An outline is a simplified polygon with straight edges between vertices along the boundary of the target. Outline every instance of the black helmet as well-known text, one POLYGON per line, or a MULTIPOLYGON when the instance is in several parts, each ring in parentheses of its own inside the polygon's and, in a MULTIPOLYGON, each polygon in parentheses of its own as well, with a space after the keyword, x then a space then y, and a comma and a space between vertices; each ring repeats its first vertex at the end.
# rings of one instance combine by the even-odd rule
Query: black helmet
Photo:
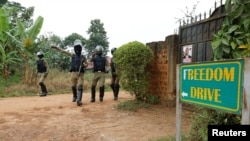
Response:
POLYGON ((113 54, 116 50, 118 48, 112 48, 111 51, 112 56, 113 54))
POLYGON ((98 55, 102 55, 103 49, 103 47, 99 45, 97 45, 95 49, 96 54, 98 55))
POLYGON ((77 55, 81 55, 82 49, 82 44, 80 40, 78 39, 77 38, 74 42, 74 50, 77 55))
POLYGON ((39 51, 38 53, 37 51, 37 55, 40 59, 41 58, 44 56, 44 52, 43 51, 39 51))

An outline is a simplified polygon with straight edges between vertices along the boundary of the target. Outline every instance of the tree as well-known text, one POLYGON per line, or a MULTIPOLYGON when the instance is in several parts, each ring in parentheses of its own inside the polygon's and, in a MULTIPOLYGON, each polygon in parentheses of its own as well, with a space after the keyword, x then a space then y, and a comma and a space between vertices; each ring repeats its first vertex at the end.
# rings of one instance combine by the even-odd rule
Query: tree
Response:
POLYGON ((113 55, 114 61, 117 66, 118 69, 121 76, 121 84, 123 88, 123 89, 127 90, 131 94, 136 96, 137 100, 143 101, 145 100, 147 101, 148 94, 147 93, 147 88, 149 80, 149 74, 146 70, 147 65, 151 62, 151 60, 153 57, 153 53, 151 49, 145 45, 137 41, 133 41, 123 45, 116 50, 113 55))
POLYGON ((81 40, 83 47, 86 43, 86 39, 80 35, 76 33, 72 33, 72 34, 66 37, 65 38, 63 42, 64 47, 68 46, 73 47, 73 44, 76 39, 77 39, 81 40))
MULTIPOLYGON (((50 48, 51 44, 55 44, 60 45, 58 44, 63 44, 63 40, 58 36, 51 33, 47 33, 49 34, 42 35, 38 38, 38 42, 40 42, 40 44, 38 46, 37 51, 40 50, 42 50, 44 53, 44 58, 46 58, 51 69, 52 68, 59 68, 59 62, 67 63, 68 62, 63 59, 62 60, 61 54, 50 48)), ((35 64, 34 66, 36 66, 35 64)))
POLYGON ((1 8, 0 9, 0 45, 0 74, 2 74, 5 79, 7 79, 9 74, 10 67, 9 66, 18 62, 21 61, 17 55, 17 51, 16 50, 12 48, 12 42, 9 37, 8 37, 6 33, 10 30, 11 30, 11 26, 5 11, 1 8))
POLYGON ((177 22, 182 23, 185 24, 183 25, 187 24, 187 21, 185 21, 190 19, 190 22, 194 20, 196 18, 195 11, 196 13, 196 9, 199 3, 199 1, 197 1, 196 4, 193 5, 192 10, 188 10, 190 9, 187 7, 185 7, 186 11, 181 10, 181 11, 184 15, 184 17, 179 18, 175 17, 176 21, 177 19, 176 23, 179 23, 177 22))
POLYGON ((104 49, 103 54, 105 56, 107 55, 109 44, 108 39, 106 35, 106 32, 104 28, 104 24, 102 23, 101 23, 100 19, 93 19, 95 20, 91 20, 91 25, 88 30, 87 33, 89 34, 89 38, 86 43, 86 45, 85 47, 88 53, 87 57, 89 58, 94 52, 94 50, 97 45, 101 45, 103 48, 104 49))
POLYGON ((3 75, 4 79, 7 79, 9 75, 9 64, 16 64, 16 63, 21 61, 17 56, 17 51, 15 51, 5 52, 5 47, 0 44, 0 74, 3 75))
POLYGON ((29 62, 33 59, 34 52, 35 52, 37 47, 38 47, 39 42, 36 42, 38 34, 39 34, 42 27, 43 21, 43 17, 39 16, 36 20, 35 22, 30 28, 26 29, 23 24, 19 19, 16 20, 17 26, 14 33, 12 32, 7 32, 7 35, 12 39, 16 46, 19 54, 21 56, 25 63, 25 78, 24 83, 30 84, 35 70, 31 69, 33 65, 34 64, 29 62))
POLYGON ((30 27, 33 23, 33 19, 31 18, 33 15, 34 11, 34 7, 30 7, 26 8, 21 5, 20 3, 14 2, 7 2, 3 7, 3 8, 7 14, 9 18, 10 22, 14 28, 16 25, 16 19, 18 19, 24 24, 25 28, 26 28, 30 27))
POLYGON ((214 38, 212 42, 212 47, 214 56, 214 60, 226 59, 230 59, 242 57, 243 54, 244 56, 244 50, 249 50, 250 46, 249 47, 250 41, 250 0, 226 0, 225 8, 226 8, 228 14, 226 16, 223 22, 222 28, 215 34, 214 33, 214 38))
POLYGON ((9 0, 1 0, 0 3, 0 7, 1 7, 9 0))
MULTIPOLYGON (((5 14, 6 15, 4 15, 7 20, 8 21, 0 25, 6 28, 4 32, 2 32, 3 36, 7 36, 8 40, 6 40, 8 42, 4 42, 5 38, 1 38, 3 42, 1 43, 5 43, 4 48, 4 54, 8 54, 14 51, 18 51, 18 55, 22 60, 23 66, 25 66, 25 77, 24 82, 28 84, 33 73, 33 71, 30 66, 33 61, 32 58, 37 47, 39 43, 35 40, 37 40, 37 36, 39 33, 43 23, 43 19, 42 17, 38 17, 34 24, 33 21, 30 17, 32 17, 34 11, 34 7, 26 8, 21 6, 21 4, 16 2, 7 2, 2 8, 5 14)), ((7 68, 9 67, 4 67, 7 68)))
POLYGON ((10 26, 8 18, 3 10, 0 7, 0 34, 1 32, 0 37, 0 74, 3 75, 4 78, 7 79, 9 74, 9 68, 10 64, 14 64, 22 60, 18 59, 17 52, 16 50, 11 50, 11 41, 5 33, 9 31, 10 30, 10 26))

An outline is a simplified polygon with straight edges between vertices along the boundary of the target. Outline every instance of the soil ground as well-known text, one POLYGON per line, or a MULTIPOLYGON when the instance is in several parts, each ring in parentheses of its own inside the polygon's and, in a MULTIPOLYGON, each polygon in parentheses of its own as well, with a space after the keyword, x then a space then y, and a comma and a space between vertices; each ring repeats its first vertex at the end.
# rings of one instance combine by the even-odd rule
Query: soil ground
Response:
MULTIPOLYGON (((104 102, 99 102, 98 96, 95 103, 90 103, 90 93, 83 93, 83 104, 80 108, 76 103, 71 102, 72 94, 65 94, 49 95, 45 97, 34 96, 24 97, 0 98, 0 141, 146 141, 169 135, 175 135, 176 131, 176 112, 175 108, 170 108, 160 105, 155 105, 148 109, 140 109, 135 112, 130 111, 118 110, 114 107, 120 102, 133 99, 132 96, 124 92, 120 92, 118 101, 113 101, 113 96, 111 92, 105 92, 104 102)), ((182 116, 182 127, 183 133, 189 129, 189 120, 188 116, 182 116)), ((183 111, 183 115, 188 115, 189 111, 183 111)))

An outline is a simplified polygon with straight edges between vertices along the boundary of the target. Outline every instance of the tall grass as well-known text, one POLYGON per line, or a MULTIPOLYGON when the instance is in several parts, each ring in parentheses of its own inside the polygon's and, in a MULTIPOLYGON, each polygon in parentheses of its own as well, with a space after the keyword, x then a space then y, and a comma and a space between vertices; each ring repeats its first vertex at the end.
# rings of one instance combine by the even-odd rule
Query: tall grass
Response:
MULTIPOLYGON (((11 76, 10 75, 9 79, 4 80, 3 78, 0 78, 0 97, 22 96, 33 96, 38 95, 40 91, 40 87, 38 84, 39 79, 38 77, 36 78, 37 82, 32 84, 26 84, 22 83, 22 75, 18 74, 15 74, 11 76)), ((47 77, 44 82, 47 88, 48 92, 48 94, 62 94, 71 93, 71 86, 70 73, 65 71, 60 71, 56 69, 51 69, 47 77)), ((89 92, 91 88, 92 79, 94 74, 93 74, 92 70, 87 70, 84 75, 84 92, 89 92)), ((110 87, 111 77, 110 73, 106 74, 105 87, 105 91, 111 91, 110 87)))

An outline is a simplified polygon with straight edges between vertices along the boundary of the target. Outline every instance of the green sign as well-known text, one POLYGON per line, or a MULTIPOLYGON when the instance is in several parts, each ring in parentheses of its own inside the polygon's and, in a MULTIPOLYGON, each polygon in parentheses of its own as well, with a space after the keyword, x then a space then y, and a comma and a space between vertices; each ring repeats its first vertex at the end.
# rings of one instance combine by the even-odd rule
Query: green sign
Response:
POLYGON ((224 61, 210 62, 190 64, 184 64, 180 65, 180 101, 188 103, 207 107, 237 114, 240 114, 241 109, 242 93, 242 82, 243 68, 244 60, 233 60, 229 61, 224 61))

